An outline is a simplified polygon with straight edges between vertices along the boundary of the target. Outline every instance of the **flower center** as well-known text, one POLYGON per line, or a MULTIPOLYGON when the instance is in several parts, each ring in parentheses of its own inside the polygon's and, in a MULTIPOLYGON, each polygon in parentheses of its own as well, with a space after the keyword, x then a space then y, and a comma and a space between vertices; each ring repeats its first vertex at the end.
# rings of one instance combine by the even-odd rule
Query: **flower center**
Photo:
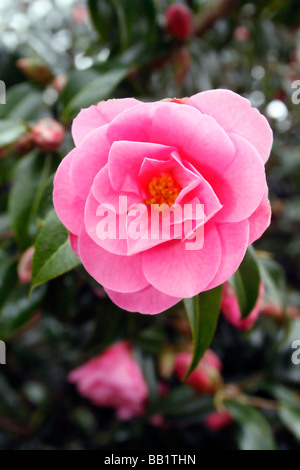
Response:
POLYGON ((168 174, 162 174, 161 176, 155 177, 150 181, 149 186, 149 192, 152 197, 143 201, 146 205, 156 204, 167 204, 172 207, 181 190, 176 186, 172 177, 168 174))

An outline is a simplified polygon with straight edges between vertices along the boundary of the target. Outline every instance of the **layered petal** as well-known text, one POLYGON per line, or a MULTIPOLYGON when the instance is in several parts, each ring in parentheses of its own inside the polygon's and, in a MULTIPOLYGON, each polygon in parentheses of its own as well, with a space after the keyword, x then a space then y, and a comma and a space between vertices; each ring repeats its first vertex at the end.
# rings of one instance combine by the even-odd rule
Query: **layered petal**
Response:
POLYGON ((77 151, 75 148, 63 159, 58 168, 55 176, 53 186, 54 186, 53 193, 53 201, 56 212, 61 221, 70 232, 78 235, 84 219, 84 214, 85 200, 78 196, 73 187, 70 176, 71 167, 73 159, 77 151))
POLYGON ((98 173, 106 164, 108 160, 108 156, 111 145, 107 137, 108 126, 104 126, 91 132, 86 139, 85 138, 77 148, 72 162, 71 171, 71 180, 76 192, 81 198, 86 199, 89 193, 95 177, 98 173))
POLYGON ((202 92, 190 97, 187 104, 196 108, 203 113, 213 117, 226 132, 234 133, 246 139, 254 146, 265 163, 269 157, 273 141, 273 136, 272 131, 265 117, 256 109, 251 107, 250 101, 231 91, 221 89, 202 92))
POLYGON ((79 236, 79 252, 82 263, 89 274, 98 282, 106 288, 120 292, 135 292, 140 290, 149 285, 142 271, 142 260, 141 255, 130 256, 122 256, 110 253, 96 244, 87 233, 83 226, 79 236))
POLYGON ((205 289, 208 290, 222 284, 232 276, 238 268, 244 258, 248 244, 249 236, 249 222, 245 220, 237 223, 221 224, 216 224, 221 244, 222 255, 221 256, 221 262, 218 270, 215 276, 211 282, 205 289))
POLYGON ((234 143, 236 151, 235 159, 221 176, 216 177, 213 186, 216 193, 223 207, 216 215, 214 220, 220 222, 238 222, 247 218, 256 210, 266 189, 266 179, 264 166, 262 161, 253 146, 244 139, 235 135, 230 135, 234 143))
POLYGON ((262 234, 266 231, 269 226, 271 222, 271 208, 270 203, 268 197, 268 191, 267 189, 264 195, 260 204, 256 210, 249 218, 250 229, 249 240, 249 245, 253 243, 262 236, 262 234))
POLYGON ((138 312, 144 314, 155 314, 160 313, 170 308, 178 303, 182 299, 177 297, 169 296, 149 285, 149 286, 140 291, 132 293, 121 293, 105 289, 107 293, 113 302, 121 308, 131 312, 138 312))
POLYGON ((72 135, 76 146, 79 145, 82 140, 86 138, 91 131, 97 128, 105 125, 111 122, 114 118, 125 110, 142 103, 134 98, 126 98, 124 99, 101 101, 98 105, 83 109, 80 112, 74 120, 72 126, 72 135))
POLYGON ((142 253, 143 269, 144 274, 151 285, 168 295, 180 297, 191 297, 204 290, 214 277, 220 265, 221 257, 221 245, 217 229, 213 223, 207 223, 204 228, 204 243, 202 249, 194 250, 186 249, 186 243, 179 240, 174 240, 142 253))

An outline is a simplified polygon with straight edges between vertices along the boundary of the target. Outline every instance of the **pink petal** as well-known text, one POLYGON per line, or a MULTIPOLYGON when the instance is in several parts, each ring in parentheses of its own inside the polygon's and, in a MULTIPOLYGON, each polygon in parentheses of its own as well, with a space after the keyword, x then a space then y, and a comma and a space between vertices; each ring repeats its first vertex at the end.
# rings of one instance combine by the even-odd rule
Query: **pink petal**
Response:
POLYGON ((142 254, 143 266, 144 273, 149 283, 161 291, 168 295, 180 297, 191 297, 204 290, 214 277, 219 267, 221 258, 221 246, 219 236, 214 224, 210 223, 204 225, 204 244, 201 250, 186 250, 186 243, 178 240, 172 241, 166 244, 160 245, 147 251, 142 254))
MULTIPOLYGON (((115 220, 116 232, 116 238, 107 238, 103 239, 98 236, 97 231, 97 225, 103 218, 97 214, 98 209, 101 205, 93 196, 92 192, 90 192, 87 201, 85 209, 85 227, 88 234, 96 244, 111 253, 119 255, 127 255, 127 239, 119 239, 118 233, 119 215, 114 211, 110 211, 108 207, 102 209, 105 210, 104 216, 107 221, 107 214, 111 212, 111 217, 115 220)), ((112 237, 115 235, 112 233, 112 237)))
POLYGON ((204 168, 217 169, 218 172, 223 172, 228 166, 234 158, 234 148, 232 143, 228 136, 212 117, 203 115, 192 107, 185 105, 179 105, 172 103, 163 103, 157 109, 154 116, 152 124, 150 137, 151 141, 167 145, 176 147, 181 157, 187 159, 205 178, 204 168))
POLYGON ((75 254, 75 255, 79 257, 78 244, 78 236, 75 235, 70 232, 69 233, 69 242, 72 249, 75 254))
POLYGON ((144 314, 157 314, 162 312, 170 308, 178 303, 182 299, 178 298, 169 296, 163 293, 151 286, 149 286, 140 291, 128 294, 120 293, 105 289, 107 293, 113 302, 121 308, 128 311, 133 312, 138 312, 144 314))
POLYGON ((144 275, 142 269, 142 262, 141 255, 129 256, 121 256, 110 253, 96 244, 90 237, 83 226, 79 236, 79 250, 80 258, 87 272, 98 282, 106 288, 120 292, 135 292, 141 290, 149 284, 144 275))
POLYGON ((104 204, 110 204, 114 206, 116 213, 127 211, 132 205, 141 202, 140 196, 134 193, 132 186, 132 191, 128 192, 116 191, 112 187, 109 175, 108 166, 109 165, 105 165, 99 172, 96 176, 93 183, 92 187, 92 191, 94 196, 99 203, 104 204), (120 203, 120 196, 126 196, 127 205, 120 203))
POLYGON ((249 221, 250 226, 249 245, 253 243, 262 236, 262 234, 266 231, 269 226, 271 222, 271 207, 268 198, 268 191, 266 191, 264 195, 260 204, 254 213, 250 216, 249 221))
POLYGON ((211 90, 192 96, 186 103, 196 108, 205 114, 212 116, 226 132, 234 133, 245 138, 254 146, 265 163, 269 157, 273 141, 273 135, 269 124, 265 117, 256 109, 251 107, 251 103, 246 99, 231 91, 227 90, 211 90))
POLYGON ((213 279, 206 289, 208 290, 222 284, 230 278, 235 272, 237 270, 243 259, 248 245, 249 233, 249 224, 247 220, 235 223, 223 224, 216 224, 221 243, 221 251, 222 249, 221 262, 218 271, 213 279))
POLYGON ((256 210, 262 198, 266 188, 266 179, 264 166, 262 161, 253 146, 246 140, 236 135, 231 135, 231 137, 236 149, 236 156, 234 160, 221 177, 216 177, 213 186, 214 190, 224 208, 216 214, 214 220, 221 222, 237 222, 247 218, 256 210))
POLYGON ((111 144, 108 140, 107 135, 107 126, 104 126, 91 132, 86 139, 83 140, 76 150, 76 154, 74 156, 71 169, 71 181, 72 181, 77 194, 84 199, 86 199, 89 193, 95 177, 102 168, 106 165, 111 144))
POLYGON ((76 146, 93 130, 111 122, 114 118, 125 110, 137 105, 141 102, 132 98, 122 99, 103 101, 94 106, 88 108, 82 109, 73 122, 72 131, 73 138, 76 146))
POLYGON ((138 175, 144 159, 148 157, 152 159, 165 160, 170 156, 174 148, 150 143, 123 141, 113 142, 109 155, 108 161, 109 173, 112 185, 115 190, 129 191, 139 193, 140 191, 140 187, 138 183, 138 175))
POLYGON ((84 211, 85 201, 76 194, 72 186, 70 176, 70 172, 72 161, 78 150, 74 149, 63 159, 58 168, 54 180, 53 201, 56 212, 59 218, 69 231, 74 234, 78 234, 84 218, 84 211))

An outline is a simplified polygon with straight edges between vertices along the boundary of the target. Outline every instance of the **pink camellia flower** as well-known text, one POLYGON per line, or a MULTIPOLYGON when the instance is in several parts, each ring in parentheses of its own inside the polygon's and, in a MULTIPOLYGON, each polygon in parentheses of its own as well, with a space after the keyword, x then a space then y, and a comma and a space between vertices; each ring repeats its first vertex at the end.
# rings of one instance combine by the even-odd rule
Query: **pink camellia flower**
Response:
POLYGON ((270 223, 270 209, 264 164, 269 156, 272 143, 272 132, 266 119, 247 100, 228 90, 214 90, 197 94, 189 98, 146 103, 131 99, 110 100, 82 110, 73 122, 72 132, 76 147, 63 159, 56 173, 54 184, 54 205, 58 216, 70 233, 71 246, 90 275, 102 285, 112 301, 123 309, 149 314, 159 313, 173 306, 183 298, 188 298, 224 283, 236 271, 244 257, 247 247, 262 235, 270 223), (158 227, 154 220, 162 222, 158 227))
MULTIPOLYGON (((192 373, 184 382, 189 385, 200 394, 213 394, 222 386, 222 378, 220 373, 222 368, 221 362, 217 355, 211 350, 207 350, 196 368, 192 373)), ((185 352, 177 354, 175 361, 175 372, 178 378, 180 379, 184 378, 192 361, 192 354, 190 353, 185 352)))
POLYGON ((264 283, 260 282, 259 293, 257 301, 252 311, 248 317, 242 319, 238 301, 233 288, 229 283, 225 283, 224 286, 222 295, 221 308, 223 314, 227 321, 236 327, 241 330, 248 330, 252 328, 256 322, 258 318, 262 308, 262 304, 265 290, 264 283))
POLYGON ((179 39, 184 40, 188 39, 191 36, 193 28, 193 19, 191 11, 188 6, 178 3, 173 3, 167 10, 165 14, 166 24, 166 31, 171 35, 179 39))
POLYGON ((30 247, 22 254, 18 264, 17 273, 18 271, 18 277, 20 282, 25 284, 31 282, 32 270, 32 265, 34 253, 34 246, 30 247))
POLYGON ((226 410, 222 411, 219 411, 212 413, 206 417, 205 421, 206 427, 213 431, 219 431, 228 426, 233 422, 233 419, 230 413, 226 410))
POLYGON ((131 345, 125 341, 121 341, 111 346, 99 355, 80 367, 70 373, 68 379, 71 383, 75 383, 80 394, 84 397, 90 399, 94 405, 102 407, 113 407, 116 411, 117 417, 121 420, 127 420, 144 414, 146 402, 148 397, 148 389, 140 368, 138 364, 133 357, 131 345))
POLYGON ((63 142, 65 136, 65 132, 63 126, 57 121, 51 118, 43 118, 35 124, 32 130, 33 140, 36 146, 40 148, 43 152, 51 152, 57 150, 63 142))

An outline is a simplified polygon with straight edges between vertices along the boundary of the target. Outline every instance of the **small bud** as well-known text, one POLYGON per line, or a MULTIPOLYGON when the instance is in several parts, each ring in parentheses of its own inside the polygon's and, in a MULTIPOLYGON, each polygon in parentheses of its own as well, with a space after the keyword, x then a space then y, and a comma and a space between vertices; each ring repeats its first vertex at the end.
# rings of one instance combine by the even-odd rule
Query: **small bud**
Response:
POLYGON ((188 7, 182 4, 176 3, 168 8, 165 14, 166 25, 166 29, 167 33, 181 40, 186 40, 192 35, 193 27, 193 19, 191 11, 188 7))
POLYGON ((89 13, 86 7, 82 5, 75 5, 73 8, 72 13, 73 21, 77 24, 82 24, 86 23, 89 19, 89 13))
POLYGON ((34 248, 33 246, 29 248, 21 255, 17 269, 19 281, 24 284, 32 282, 31 281, 32 269, 32 265, 34 253, 34 248))
POLYGON ((250 36, 249 30, 245 27, 244 26, 240 26, 236 28, 234 32, 234 39, 235 37, 236 41, 241 42, 241 43, 246 42, 249 40, 250 36))
POLYGON ((231 424, 233 421, 233 419, 230 413, 226 410, 222 411, 218 411, 210 414, 206 417, 205 422, 207 428, 213 431, 219 431, 231 424))
MULTIPOLYGON (((200 394, 213 394, 221 388, 223 382, 221 374, 222 365, 220 360, 216 354, 211 350, 207 350, 197 367, 185 381, 185 383, 189 385, 200 394)), ((186 374, 192 361, 192 353, 178 353, 175 360, 175 372, 178 378, 182 379, 186 374)))
POLYGON ((33 135, 33 139, 36 146, 45 152, 51 152, 57 150, 63 142, 65 136, 65 132, 63 127, 60 123, 55 120, 51 118, 43 118, 34 126, 32 131, 33 135))
POLYGON ((25 58, 17 60, 16 64, 19 69, 30 79, 40 84, 47 84, 53 79, 53 75, 51 71, 46 64, 45 64, 38 59, 30 58, 25 58))
POLYGON ((244 331, 248 330, 252 328, 256 322, 260 314, 265 291, 264 283, 262 281, 260 284, 258 298, 256 303, 253 309, 250 314, 246 318, 242 318, 237 298, 234 290, 230 284, 227 281, 224 285, 222 295, 221 308, 223 315, 226 319, 226 320, 237 328, 244 331))
POLYGON ((68 80, 68 77, 64 75, 59 75, 61 76, 56 76, 52 82, 52 86, 58 94, 60 94, 64 88, 68 80))

